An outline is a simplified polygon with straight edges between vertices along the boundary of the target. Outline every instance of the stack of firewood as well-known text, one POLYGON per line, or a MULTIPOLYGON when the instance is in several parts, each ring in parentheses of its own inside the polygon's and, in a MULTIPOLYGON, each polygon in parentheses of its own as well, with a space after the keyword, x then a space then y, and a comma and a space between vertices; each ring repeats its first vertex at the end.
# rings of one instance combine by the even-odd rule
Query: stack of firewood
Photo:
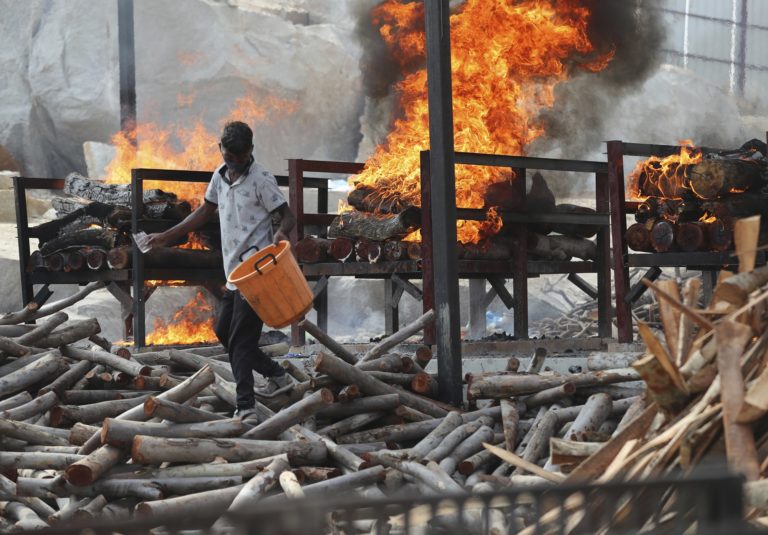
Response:
MULTIPOLYGON (((65 178, 63 196, 55 197, 52 202, 57 218, 29 229, 31 236, 39 239, 38 249, 31 254, 27 268, 30 271, 39 270, 70 272, 84 270, 121 269, 131 268, 131 219, 132 193, 130 185, 107 184, 72 173, 65 178)), ((143 212, 140 226, 151 232, 158 232, 171 227, 191 213, 191 207, 188 201, 180 201, 175 194, 151 188, 143 193, 143 212)), ((221 265, 220 251, 200 250, 186 250, 175 247, 155 249, 146 255, 146 267, 172 267, 215 268, 221 265)))
MULTIPOLYGON (((348 193, 347 204, 354 209, 338 215, 328 229, 328 238, 309 236, 298 242, 294 250, 300 263, 314 263, 332 261, 350 262, 356 261, 373 263, 387 261, 420 260, 422 256, 421 243, 417 241, 401 241, 421 228, 421 208, 403 202, 397 194, 390 194, 383 198, 373 187, 361 186, 348 193)), ((591 240, 599 231, 595 226, 577 225, 537 224, 532 226, 528 238, 527 248, 532 257, 545 260, 565 261, 573 257, 592 261, 596 256, 596 243, 591 240)), ((557 204, 555 197, 541 174, 537 173, 531 179, 531 189, 524 200, 517 192, 512 178, 491 185, 484 194, 485 210, 492 209, 534 213, 595 213, 591 208, 568 204, 557 204)), ((514 226, 502 229, 499 234, 483 236, 480 243, 458 243, 458 258, 466 260, 509 260, 518 244, 514 226)))
MULTIPOLYGON (((639 164, 631 179, 638 194, 645 199, 638 207, 635 217, 636 222, 627 229, 625 239, 629 248, 641 252, 681 251, 685 252, 710 251, 725 252, 733 247, 733 223, 738 219, 756 215, 768 216, 765 187, 768 183, 768 159, 766 159, 764 143, 752 142, 736 151, 705 154, 700 161, 692 156, 681 164, 676 157, 663 159, 653 158, 639 164)), ((761 243, 768 241, 768 228, 764 228, 761 243)), ((696 148, 692 155, 701 155, 696 148)), ((682 149, 687 153, 695 149, 682 149)))

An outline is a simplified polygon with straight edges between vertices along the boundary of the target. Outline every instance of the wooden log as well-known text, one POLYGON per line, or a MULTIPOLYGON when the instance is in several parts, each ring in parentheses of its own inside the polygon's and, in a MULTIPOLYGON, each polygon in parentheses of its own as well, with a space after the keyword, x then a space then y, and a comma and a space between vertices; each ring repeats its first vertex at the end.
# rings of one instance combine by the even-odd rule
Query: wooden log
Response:
MULTIPOLYGON (((684 365, 688 358, 692 346, 694 331, 694 323, 691 317, 681 314, 678 332, 678 339, 674 342, 676 345, 677 365, 680 366, 684 365)), ((683 306, 693 309, 697 307, 701 285, 701 279, 697 278, 689 278, 685 283, 683 291, 683 306)))
POLYGON ((396 215, 372 215, 367 213, 356 211, 339 214, 329 226, 327 235, 331 238, 344 237, 355 238, 364 238, 376 241, 382 241, 390 239, 401 239, 420 227, 421 219, 421 212, 419 208, 411 206, 396 215))
POLYGON ((402 418, 405 422, 417 422, 424 421, 428 420, 432 418, 431 416, 420 412, 416 410, 409 407, 400 405, 395 409, 394 414, 398 417, 402 418))
POLYGON ((714 199, 728 194, 734 191, 745 191, 762 183, 762 174, 760 165, 756 161, 736 159, 706 159, 692 166, 689 171, 690 187, 697 196, 703 199, 714 199))
POLYGON ((66 468, 68 465, 81 459, 84 456, 68 453, 46 452, 0 452, 0 470, 21 469, 46 470, 60 470, 66 468))
POLYGON ((612 353, 599 351, 587 354, 587 369, 591 371, 597 371, 630 367, 637 359, 643 355, 641 352, 633 351, 612 353))
POLYGON ((285 494, 289 498, 301 499, 305 496, 297 477, 293 472, 286 470, 281 473, 279 477, 279 483, 285 494))
POLYGON ((533 355, 530 360, 526 368, 525 373, 530 374, 537 374, 540 372, 548 353, 545 348, 536 348, 533 355))
POLYGON ((354 400, 347 403, 335 403, 321 409, 316 413, 316 417, 328 420, 335 420, 357 414, 368 412, 384 412, 393 410, 400 405, 399 395, 393 393, 384 395, 366 397, 354 400))
POLYGON ((358 366, 361 370, 370 371, 396 372, 407 371, 403 369, 403 358, 397 354, 388 354, 372 360, 362 363, 358 366))
POLYGON ((337 398, 340 403, 349 403, 360 397, 361 393, 358 386, 354 384, 343 387, 339 392, 337 398))
MULTIPOLYGON (((283 472, 289 469, 289 463, 287 457, 284 455, 274 459, 264 471, 256 475, 247 482, 236 496, 226 512, 231 514, 244 512, 255 504, 270 490, 277 484, 280 476, 283 472)), ((219 519, 211 528, 215 530, 224 527, 227 523, 224 519, 219 519)))
POLYGON ((384 260, 392 262, 400 261, 408 259, 408 243, 397 240, 387 240, 384 244, 382 253, 384 260))
POLYGON ((276 456, 271 456, 265 458, 242 462, 186 464, 157 468, 140 467, 140 470, 134 473, 135 477, 153 480, 164 479, 225 477, 236 477, 249 478, 263 471, 276 456))
POLYGON ((20 406, 0 412, 0 418, 19 421, 28 419, 41 414, 57 404, 60 401, 54 392, 48 392, 20 406))
POLYGON ((63 253, 65 262, 64 267, 65 272, 81 271, 85 266, 85 255, 78 249, 71 249, 63 253))
POLYGON ((432 398, 438 398, 438 383, 431 375, 424 372, 419 372, 414 376, 409 385, 412 391, 426 396, 432 398))
POLYGON ((706 226, 707 237, 707 241, 710 249, 717 252, 724 252, 730 250, 733 243, 733 229, 731 224, 724 220, 720 219, 712 222, 708 222, 706 226))
POLYGON ((707 251, 709 247, 707 228, 707 224, 702 222, 685 222, 678 223, 676 227, 675 242, 677 246, 681 251, 686 252, 707 251))
POLYGON ((98 517, 104 509, 108 503, 108 502, 105 496, 101 494, 94 498, 87 501, 88 502, 74 512, 72 516, 75 521, 82 522, 92 521, 98 517))
POLYGON ((92 248, 87 249, 86 256, 86 263, 87 267, 91 270, 97 271, 103 269, 107 267, 107 251, 103 249, 99 248, 92 248))
POLYGON ((335 422, 317 431, 320 435, 324 435, 334 440, 339 436, 346 434, 366 426, 371 423, 382 418, 385 414, 378 412, 363 413, 356 414, 335 422))
POLYGON ((94 403, 104 401, 115 400, 146 395, 146 392, 115 390, 66 390, 62 395, 62 403, 70 405, 78 405, 94 403))
POLYGON ((86 361, 81 361, 74 364, 64 373, 60 375, 50 383, 39 390, 38 395, 41 396, 50 392, 59 397, 63 397, 64 393, 87 374, 93 367, 93 363, 86 361))
POLYGON ((409 324, 403 327, 395 333, 387 337, 366 352, 364 356, 360 359, 360 363, 376 359, 385 353, 389 350, 423 329, 434 320, 435 316, 434 310, 430 310, 409 324))
MULTIPOLYGON (((65 179, 64 192, 70 195, 111 206, 132 207, 132 193, 130 184, 109 184, 96 180, 92 180, 77 173, 70 173, 65 179)), ((143 203, 151 203, 173 201, 177 200, 175 194, 164 192, 158 189, 143 190, 143 203)))
POLYGON ((461 243, 457 243, 457 255, 459 259, 468 260, 509 260, 512 256, 512 251, 509 244, 503 241, 494 241, 491 240, 479 243, 469 243, 465 244, 461 243))
POLYGON ((347 203, 360 211, 365 212, 388 214, 395 214, 400 212, 412 205, 398 195, 389 193, 383 193, 370 186, 363 185, 359 185, 348 194, 347 203))
POLYGON ((215 361, 188 351, 171 349, 168 351, 171 361, 191 370, 198 370, 202 368, 206 365, 210 365, 213 369, 215 373, 227 381, 234 382, 235 378, 230 365, 226 363, 215 361))
POLYGON ((144 411, 145 417, 149 419, 154 418, 169 420, 176 423, 195 423, 213 421, 223 419, 217 414, 186 405, 159 398, 154 396, 150 396, 144 400, 144 411))
POLYGON ((330 240, 312 236, 308 236, 303 238, 294 245, 294 253, 299 263, 316 263, 326 261, 328 257, 328 251, 331 244, 330 240))
POLYGON ((20 496, 17 484, 4 476, 0 475, 0 497, 7 499, 16 501, 28 507, 43 518, 46 518, 55 512, 48 504, 35 497, 30 497, 20 496))
POLYGON ((500 400, 501 412, 501 418, 506 449, 509 451, 514 451, 516 446, 519 421, 520 419, 518 411, 514 403, 507 399, 500 400))
POLYGON ((381 258, 382 250, 380 243, 363 238, 359 238, 355 244, 355 253, 357 261, 364 262, 375 263, 381 258))
POLYGON ((433 461, 429 462, 427 466, 421 464, 413 461, 404 461, 397 458, 384 454, 379 454, 375 456, 375 461, 385 466, 398 470, 422 483, 431 489, 441 492, 448 492, 460 494, 464 494, 467 492, 433 461))
POLYGON ((17 393, 30 387, 35 384, 49 380, 66 371, 68 367, 64 361, 59 356, 57 351, 52 351, 42 357, 11 373, 0 378, 0 399, 17 393))
POLYGON ((134 407, 142 405, 147 396, 132 398, 106 401, 82 405, 60 405, 51 409, 51 424, 55 427, 71 426, 73 422, 78 422, 87 424, 96 423, 100 423, 106 418, 117 416, 134 407))
POLYGON ((150 500, 162 498, 162 492, 159 487, 150 481, 142 479, 116 479, 100 481, 88 486, 75 486, 68 483, 61 477, 50 479, 28 478, 17 478, 17 484, 18 492, 22 495, 48 497, 62 497, 71 495, 95 497, 102 494, 110 498, 126 498, 131 497, 150 500))
POLYGON ((200 515, 200 511, 205 511, 206 517, 224 513, 235 497, 245 485, 241 484, 229 488, 206 491, 167 499, 139 502, 135 508, 137 516, 175 516, 179 518, 192 516, 194 518, 200 515))
MULTIPOLYGON (((488 184, 483 195, 485 209, 493 207, 497 207, 503 210, 515 210, 519 211, 525 208, 525 203, 517 188, 513 184, 513 180, 505 180, 488 184)), ((552 206, 554 206, 554 196, 552 196, 552 206)))
POLYGON ((63 446, 68 446, 69 443, 66 437, 69 434, 63 430, 58 430, 51 428, 18 421, 6 420, 0 420, 0 432, 6 437, 14 438, 28 442, 29 444, 63 446), (62 431, 63 434, 58 432, 62 431))
POLYGON ((45 529, 49 527, 47 523, 41 519, 35 511, 23 504, 15 501, 7 501, 5 502, 0 502, 0 514, 2 517, 9 518, 14 522, 14 527, 20 531, 45 529))
POLYGON ((391 385, 398 385, 402 387, 410 387, 416 376, 416 374, 397 373, 392 372, 372 371, 366 372, 369 376, 391 385))
POLYGON ((655 222, 651 230, 651 244, 655 252, 665 252, 675 250, 676 226, 673 222, 666 220, 660 220, 655 222))
MULTIPOLYGON (((673 307, 672 302, 668 300, 660 299, 658 305, 667 348, 671 359, 674 363, 678 360, 676 352, 677 348, 678 328, 681 314, 679 308, 673 307)), ((676 280, 672 279, 665 279, 656 282, 656 291, 660 290, 671 296, 675 300, 680 303, 680 291, 676 280)))
POLYGON ((402 390, 397 389, 370 376, 365 372, 336 357, 321 352, 316 359, 315 364, 316 371, 326 374, 345 384, 356 384, 366 393, 372 395, 379 395, 397 393, 402 403, 430 415, 439 417, 444 416, 448 412, 430 400, 402 390))
POLYGON ((48 524, 53 526, 72 519, 77 510, 87 505, 92 499, 88 497, 77 499, 71 496, 68 503, 53 514, 48 516, 46 520, 48 524))
POLYGON ((449 475, 454 473, 457 469, 460 462, 483 449, 483 443, 493 441, 494 437, 493 428, 483 425, 459 444, 445 457, 439 462, 439 466, 449 475))
POLYGON ((63 254, 59 253, 53 253, 44 257, 43 261, 46 269, 51 272, 59 272, 63 271, 66 263, 65 259, 63 254))
POLYGON ((559 386, 567 382, 571 382, 577 387, 594 386, 634 381, 640 378, 636 371, 630 368, 554 376, 532 375, 500 375, 473 379, 468 388, 468 394, 471 399, 494 398, 505 398, 535 393, 548 388, 559 386))
POLYGON ((303 319, 298 325, 305 330, 322 344, 330 351, 334 353, 338 357, 350 364, 356 364, 358 361, 357 357, 347 350, 340 344, 334 340, 318 327, 307 319, 303 319))
POLYGON ((223 460, 240 462, 285 453, 287 454, 291 464, 307 464, 312 465, 323 462, 328 454, 324 443, 313 441, 275 441, 240 439, 185 439, 163 438, 139 435, 134 438, 130 456, 134 462, 141 464, 158 464, 164 462, 189 462, 193 463, 210 462, 220 456, 223 460))
POLYGON ((100 433, 100 429, 99 427, 77 422, 70 429, 68 440, 70 444, 81 446, 87 442, 94 434, 100 433))
POLYGON ((590 396, 583 408, 571 426, 565 437, 566 440, 581 441, 585 441, 587 434, 598 430, 603 423, 610 415, 613 404, 611 398, 606 394, 595 394, 590 396))
POLYGON ((569 465, 578 464, 601 449, 604 443, 585 442, 563 439, 552 437, 550 440, 550 460, 553 465, 569 465))
POLYGON ((354 260, 355 247, 355 243, 353 239, 344 237, 338 237, 331 241, 328 252, 329 255, 335 260, 343 262, 351 260, 354 260))
POLYGON ((16 338, 14 341, 21 346, 30 346, 35 345, 43 338, 52 332, 57 327, 69 320, 67 314, 63 312, 57 312, 46 319, 30 331, 16 338))
POLYGON ((576 385, 570 382, 566 382, 566 383, 552 388, 546 389, 521 399, 522 403, 524 404, 524 408, 531 409, 539 407, 543 405, 548 405, 559 401, 566 397, 572 396, 576 391, 576 385))
MULTIPOLYGON (((124 456, 123 450, 108 445, 98 446, 100 442, 100 434, 97 433, 80 448, 79 453, 89 454, 86 458, 71 465, 65 472, 66 479, 73 484, 82 486, 90 484, 119 462, 124 456)), ((157 396, 173 401, 185 401, 195 395, 213 382, 216 377, 209 367, 205 367, 182 383, 157 396)), ((145 419, 143 405, 133 408, 118 416, 118 418, 128 420, 141 420, 145 419)))
POLYGON ((489 416, 484 416, 479 419, 460 425, 449 432, 437 446, 432 449, 423 456, 423 461, 431 461, 440 462, 452 452, 460 443, 473 434, 479 429, 484 426, 493 425, 493 421, 489 416))
POLYGON ((407 248, 407 255, 410 260, 417 261, 421 260, 423 256, 423 251, 421 243, 417 242, 409 242, 407 248))
POLYGON ((586 239, 555 235, 553 236, 547 236, 535 233, 530 233, 528 241, 528 250, 529 254, 546 260, 559 261, 565 261, 573 257, 579 258, 585 260, 594 260, 596 257, 596 243, 586 239))
POLYGON ((651 241, 651 233, 650 229, 646 223, 635 223, 630 226, 625 233, 625 240, 629 248, 635 251, 642 252, 653 252, 653 247, 651 241))
MULTIPOLYGON (((558 422, 558 415, 553 411, 541 408, 541 418, 533 426, 526 437, 527 443, 523 449, 520 456, 523 460, 534 464, 539 459, 547 455, 549 443, 549 439, 554 435, 558 422)), ((520 475, 525 468, 517 467, 512 473, 520 475)))
POLYGON ((151 370, 148 366, 142 365, 135 361, 124 359, 110 353, 100 350, 92 349, 88 350, 70 346, 62 347, 62 352, 65 356, 79 360, 86 360, 90 362, 104 365, 119 371, 127 373, 133 376, 140 375, 150 375, 151 370))
MULTIPOLYGON (((112 229, 94 228, 88 228, 71 232, 48 241, 40 246, 39 250, 44 257, 48 257, 56 253, 61 253, 69 248, 88 246, 109 249, 113 248, 116 244, 118 239, 118 233, 112 229)), ((66 260, 62 255, 62 269, 66 264, 66 260)))
POLYGON ((291 359, 286 359, 281 362, 281 366, 295 379, 299 382, 309 381, 311 378, 303 369, 296 365, 291 359))
POLYGON ((141 422, 106 418, 101 429, 101 443, 119 447, 125 447, 133 444, 133 440, 136 435, 146 435, 158 438, 222 438, 240 436, 246 428, 241 419, 236 418, 213 421, 182 424, 176 424, 141 422))
POLYGON ((24 391, 0 401, 0 410, 9 410, 23 405, 27 403, 33 399, 31 395, 28 392, 24 391))
POLYGON ((53 332, 34 343, 37 347, 46 348, 59 347, 85 339, 101 332, 100 324, 96 318, 93 318, 80 321, 72 322, 66 327, 53 332))
POLYGON ((751 327, 732 321, 721 321, 715 328, 718 349, 717 360, 721 387, 720 394, 722 403, 723 423, 727 458, 729 467, 736 472, 743 474, 750 481, 758 480, 760 471, 753 431, 749 424, 739 423, 739 413, 744 401, 744 385, 740 362, 743 352, 752 336, 751 327))
POLYGON ((96 290, 104 287, 104 282, 98 281, 89 284, 83 287, 76 293, 64 299, 51 303, 39 308, 32 302, 19 311, 6 314, 0 317, 0 325, 11 325, 42 318, 48 316, 66 308, 83 299, 92 292, 96 290))
POLYGON ((243 438, 256 439, 270 439, 274 438, 287 429, 317 413, 320 409, 333 403, 333 394, 329 389, 323 388, 304 398, 300 401, 288 407, 283 409, 260 423, 252 429, 243 434, 243 438))
POLYGON ((757 269, 750 272, 740 273, 720 282, 715 290, 714 299, 724 301, 740 307, 746 304, 751 293, 760 288, 768 284, 768 265, 757 269))
POLYGON ((768 368, 764 368, 760 374, 749 386, 744 397, 744 400, 737 416, 737 422, 743 424, 748 424, 756 421, 768 412, 768 368))

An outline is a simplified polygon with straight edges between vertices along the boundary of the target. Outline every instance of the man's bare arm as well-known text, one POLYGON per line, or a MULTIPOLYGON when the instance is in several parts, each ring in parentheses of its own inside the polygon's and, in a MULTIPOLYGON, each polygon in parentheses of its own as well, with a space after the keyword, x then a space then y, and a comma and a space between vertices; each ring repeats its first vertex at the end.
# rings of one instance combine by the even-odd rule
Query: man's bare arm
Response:
POLYGON ((274 212, 280 215, 280 225, 274 236, 274 243, 277 243, 282 240, 289 241, 289 232, 292 230, 296 223, 296 218, 286 202, 274 210, 274 212))
POLYGON ((206 224, 214 215, 218 206, 205 200, 198 208, 178 224, 165 231, 160 233, 150 234, 148 242, 151 248, 159 247, 163 247, 178 240, 187 234, 200 228, 206 224))

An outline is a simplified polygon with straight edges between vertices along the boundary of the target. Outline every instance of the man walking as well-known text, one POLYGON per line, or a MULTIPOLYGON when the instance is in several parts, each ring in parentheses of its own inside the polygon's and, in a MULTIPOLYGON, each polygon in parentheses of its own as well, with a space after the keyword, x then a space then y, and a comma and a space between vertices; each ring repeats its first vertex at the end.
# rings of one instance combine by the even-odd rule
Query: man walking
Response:
MULTIPOLYGON (((150 235, 148 242, 151 247, 168 245, 201 227, 213 217, 217 209, 219 213, 224 269, 227 276, 244 259, 255 253, 253 246, 261 248, 288 238, 288 233, 295 224, 295 218, 273 176, 253 159, 253 132, 244 122, 235 121, 225 125, 219 145, 224 162, 213 174, 200 207, 178 224, 164 232, 150 235), (273 213, 280 217, 279 229, 273 235, 272 222, 273 213)), ((292 381, 282 368, 259 349, 258 344, 264 324, 233 284, 227 282, 227 288, 221 304, 215 327, 216 336, 227 350, 237 386, 237 409, 234 416, 246 417, 251 415, 255 404, 253 370, 269 379, 263 393, 268 395, 291 386, 292 381)))

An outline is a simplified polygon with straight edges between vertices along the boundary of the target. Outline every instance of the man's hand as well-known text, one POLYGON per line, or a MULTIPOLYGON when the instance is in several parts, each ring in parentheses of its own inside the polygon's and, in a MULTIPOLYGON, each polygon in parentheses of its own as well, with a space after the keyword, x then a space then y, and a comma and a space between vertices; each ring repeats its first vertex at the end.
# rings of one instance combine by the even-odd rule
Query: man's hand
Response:
POLYGON ((168 246, 169 240, 164 233, 154 233, 148 235, 147 244, 151 250, 152 249, 168 246))
POLYGON ((289 241, 290 243, 290 239, 287 234, 283 231, 279 229, 275 232, 274 236, 273 243, 277 244, 281 241, 289 241))

